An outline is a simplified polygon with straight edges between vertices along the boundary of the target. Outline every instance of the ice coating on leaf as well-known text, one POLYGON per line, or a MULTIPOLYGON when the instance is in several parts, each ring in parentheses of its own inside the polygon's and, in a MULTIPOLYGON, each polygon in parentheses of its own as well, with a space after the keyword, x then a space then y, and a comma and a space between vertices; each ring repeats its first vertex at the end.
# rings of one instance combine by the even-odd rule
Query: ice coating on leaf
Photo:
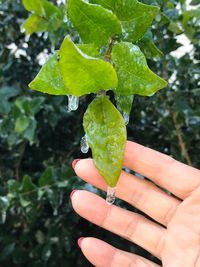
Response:
POLYGON ((129 119, 129 114, 128 114, 125 112, 123 112, 122 116, 123 116, 125 123, 125 125, 128 125, 129 121, 130 117, 129 119))
POLYGON ((84 43, 94 43, 99 46, 105 45, 110 36, 121 33, 121 26, 119 21, 115 15, 109 10, 102 7, 98 5, 94 5, 80 0, 68 0, 67 7, 67 11, 68 15, 72 22, 74 26, 80 34, 81 38, 84 43))
POLYGON ((123 95, 131 95, 136 94, 146 96, 150 96, 159 90, 167 86, 167 82, 158 76, 150 70, 147 64, 146 59, 144 55, 139 48, 131 43, 125 42, 121 42, 121 43, 114 45, 112 52, 112 61, 116 71, 118 75, 118 86, 115 90, 116 94, 123 95))
POLYGON ((107 8, 113 11, 121 22, 124 40, 134 42, 138 41, 145 33, 149 27, 152 23, 153 19, 155 18, 159 11, 158 7, 141 3, 136 0, 90 0, 91 3, 94 3, 99 4, 106 8, 107 8))
POLYGON ((107 189, 106 198, 106 202, 110 205, 112 205, 115 201, 116 187, 108 187, 107 189))
POLYGON ((79 106, 79 97, 74 96, 72 95, 68 95, 68 112, 77 110, 79 106))
POLYGON ((35 78, 29 85, 30 88, 41 92, 50 94, 55 95, 65 95, 70 94, 70 91, 65 87, 60 71, 58 64, 59 60, 59 54, 57 51, 55 54, 51 56, 48 60, 43 66, 38 74, 35 78))
POLYGON ((81 142, 81 152, 85 154, 88 153, 89 149, 89 146, 87 140, 87 136, 86 135, 82 137, 81 142))
POLYGON ((124 95, 115 94, 115 98, 117 107, 118 109, 121 113, 124 119, 126 126, 129 122, 129 117, 132 107, 134 96, 135 95, 122 96, 124 95))
POLYGON ((118 82, 116 72, 111 64, 101 59, 89 56, 84 53, 71 41, 70 37, 67 36, 64 40, 61 46, 60 51, 60 56, 59 65, 63 80, 66 87, 70 89, 70 95, 80 96, 91 93, 96 93, 101 90, 108 90, 116 87, 118 82))
POLYGON ((94 99, 86 111, 84 117, 83 125, 87 136, 87 140, 91 149, 95 165, 102 176, 110 187, 115 187, 119 178, 121 172, 124 153, 126 138, 126 127, 123 119, 120 113, 110 101, 108 97, 104 95, 101 95, 94 99))

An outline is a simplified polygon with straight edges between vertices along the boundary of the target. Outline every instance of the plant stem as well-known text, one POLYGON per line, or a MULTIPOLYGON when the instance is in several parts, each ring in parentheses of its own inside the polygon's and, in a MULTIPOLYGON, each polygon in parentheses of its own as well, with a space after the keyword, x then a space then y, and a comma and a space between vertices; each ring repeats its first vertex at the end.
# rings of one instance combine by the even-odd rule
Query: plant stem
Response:
POLYGON ((188 165, 192 166, 193 165, 188 152, 186 148, 186 145, 183 138, 180 124, 178 124, 177 119, 177 113, 173 112, 172 115, 173 123, 174 121, 175 131, 178 139, 179 147, 180 147, 182 156, 184 157, 188 165))

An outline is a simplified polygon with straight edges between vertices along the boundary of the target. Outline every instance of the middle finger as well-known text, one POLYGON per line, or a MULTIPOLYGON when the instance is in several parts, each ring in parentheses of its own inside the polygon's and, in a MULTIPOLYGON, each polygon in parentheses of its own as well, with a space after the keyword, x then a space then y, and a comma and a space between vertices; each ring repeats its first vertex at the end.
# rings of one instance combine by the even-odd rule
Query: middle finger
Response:
MULTIPOLYGON (((155 220, 162 224, 166 226, 175 212, 177 207, 180 203, 180 201, 171 196, 170 196, 165 193, 151 182, 148 181, 127 173, 122 171, 117 187, 116 195, 121 199, 127 202, 142 211, 155 220)), ((79 160, 75 167, 76 174, 84 180, 89 183, 105 191, 107 187, 103 179, 96 169, 92 160, 90 159, 79 160)))

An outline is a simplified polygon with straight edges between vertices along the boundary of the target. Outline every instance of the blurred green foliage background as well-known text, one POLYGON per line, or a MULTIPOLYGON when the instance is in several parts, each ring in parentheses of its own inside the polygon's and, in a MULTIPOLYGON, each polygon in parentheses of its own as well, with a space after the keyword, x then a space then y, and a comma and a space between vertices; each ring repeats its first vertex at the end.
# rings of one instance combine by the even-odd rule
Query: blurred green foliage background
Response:
MULTIPOLYGON (((77 238, 81 236, 95 236, 125 250, 134 252, 154 258, 140 248, 89 223, 75 214, 72 209, 69 196, 72 189, 79 188, 102 194, 90 185, 82 182, 74 173, 71 167, 71 161, 75 158, 90 157, 90 154, 82 155, 80 151, 80 140, 83 135, 82 120, 83 115, 91 96, 81 98, 79 110, 71 113, 67 113, 67 97, 48 96, 29 90, 27 84, 32 80, 39 70, 44 60, 52 50, 58 48, 65 35, 70 34, 77 42, 79 37, 68 21, 64 23, 54 31, 25 36, 20 27, 28 15, 20 0, 0 0, 0 7, 0 224, 0 267, 21 266, 37 267, 54 266, 90 266, 81 255, 76 243, 77 238)), ((173 0, 143 0, 144 3, 161 6, 161 12, 157 17, 151 29, 138 44, 148 58, 148 64, 156 73, 170 82, 168 88, 162 90, 150 98, 136 96, 128 128, 128 139, 135 141, 170 155, 179 160, 195 167, 200 167, 199 151, 200 147, 200 48, 200 11, 197 0, 190 1, 190 6, 183 0, 179 1, 173 0)), ((118 199, 117 204, 134 210, 118 199)), ((64 5, 59 2, 59 8, 64 11, 64 5)))

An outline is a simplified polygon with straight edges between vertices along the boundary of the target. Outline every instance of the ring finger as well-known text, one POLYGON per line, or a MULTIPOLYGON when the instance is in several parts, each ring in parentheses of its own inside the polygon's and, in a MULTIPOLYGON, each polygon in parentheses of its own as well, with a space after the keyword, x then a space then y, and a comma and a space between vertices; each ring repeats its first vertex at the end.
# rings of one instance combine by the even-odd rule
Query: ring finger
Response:
POLYGON ((159 258, 160 258, 165 236, 165 229, 159 225, 153 222, 138 214, 120 208, 113 205, 108 205, 105 200, 94 194, 86 191, 76 190, 72 196, 72 203, 73 207, 78 214, 82 217, 103 228, 129 240, 137 244, 147 250, 152 254, 159 258))

